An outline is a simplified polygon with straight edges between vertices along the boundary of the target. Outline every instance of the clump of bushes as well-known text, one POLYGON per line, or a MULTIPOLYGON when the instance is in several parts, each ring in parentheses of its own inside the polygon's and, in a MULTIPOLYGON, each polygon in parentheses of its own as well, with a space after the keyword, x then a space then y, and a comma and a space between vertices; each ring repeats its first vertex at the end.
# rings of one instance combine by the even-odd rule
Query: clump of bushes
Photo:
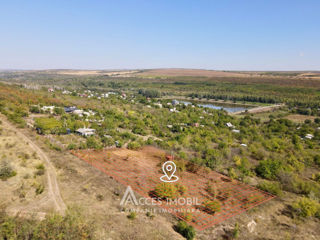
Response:
POLYGON ((192 213, 188 212, 186 212, 182 214, 182 218, 183 217, 185 221, 190 222, 193 218, 193 217, 192 213))
POLYGON ((320 168, 320 155, 315 155, 314 158, 314 163, 318 165, 320 168))
POLYGON ((310 199, 305 197, 303 197, 292 204, 292 207, 297 214, 302 217, 316 217, 320 218, 320 204, 315 200, 310 199))
POLYGON ((217 200, 212 200, 214 201, 208 200, 203 203, 203 208, 204 206, 205 210, 211 214, 213 214, 220 211, 221 209, 221 203, 217 200))
POLYGON ((312 179, 313 177, 313 180, 319 183, 320 183, 320 171, 319 173, 313 174, 312 179))
POLYGON ((89 240, 94 239, 94 231, 93 224, 85 219, 77 209, 68 209, 64 217, 57 214, 47 215, 45 219, 41 221, 38 221, 34 219, 25 219, 17 217, 10 217, 5 214, 0 214, 0 238, 3 239, 64 239, 75 240, 84 239, 89 240))
POLYGON ((35 191, 36 195, 39 195, 43 193, 44 191, 44 185, 42 184, 37 184, 35 185, 36 187, 35 191))
POLYGON ((282 165, 280 161, 278 160, 270 159, 266 159, 268 160, 262 160, 256 168, 255 170, 258 175, 264 178, 271 180, 273 180, 277 178, 277 174, 281 169, 282 165))
POLYGON ((102 149, 103 146, 100 139, 93 136, 89 137, 86 140, 86 144, 84 145, 87 145, 83 148, 98 149, 102 149))
POLYGON ((157 185, 154 191, 154 192, 159 198, 164 199, 173 199, 178 198, 178 197, 183 195, 187 190, 187 188, 183 185, 179 184, 163 183, 159 183, 161 184, 157 185))
POLYGON ((2 160, 0 164, 0 179, 2 180, 6 180, 11 177, 15 176, 17 174, 14 170, 10 163, 6 160, 2 160))
POLYGON ((141 148, 141 147, 140 143, 139 143, 135 141, 128 143, 128 147, 127 145, 128 149, 134 150, 137 150, 141 148))
POLYGON ((137 215, 136 212, 132 211, 133 212, 130 212, 127 216, 128 219, 132 220, 136 219, 137 215))
POLYGON ((38 164, 36 167, 37 170, 35 174, 39 176, 44 175, 45 170, 45 166, 42 164, 38 164))
POLYGON ((188 240, 193 240, 196 234, 194 228, 183 221, 179 221, 175 227, 174 226, 175 231, 179 233, 188 240))
POLYGON ((282 195, 282 192, 280 184, 277 182, 263 181, 258 185, 258 189, 259 187, 260 189, 268 192, 275 195, 280 196, 282 195))

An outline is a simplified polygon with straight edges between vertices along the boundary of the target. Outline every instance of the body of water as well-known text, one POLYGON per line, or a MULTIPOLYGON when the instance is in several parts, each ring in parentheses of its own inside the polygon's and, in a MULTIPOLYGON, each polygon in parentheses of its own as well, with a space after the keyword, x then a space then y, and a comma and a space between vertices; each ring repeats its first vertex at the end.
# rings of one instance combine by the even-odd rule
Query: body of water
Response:
POLYGON ((244 111, 250 108, 246 106, 236 105, 237 104, 212 103, 206 102, 208 103, 201 103, 185 101, 178 101, 186 105, 193 104, 200 107, 209 108, 218 110, 222 109, 226 111, 231 113, 240 111, 244 111))

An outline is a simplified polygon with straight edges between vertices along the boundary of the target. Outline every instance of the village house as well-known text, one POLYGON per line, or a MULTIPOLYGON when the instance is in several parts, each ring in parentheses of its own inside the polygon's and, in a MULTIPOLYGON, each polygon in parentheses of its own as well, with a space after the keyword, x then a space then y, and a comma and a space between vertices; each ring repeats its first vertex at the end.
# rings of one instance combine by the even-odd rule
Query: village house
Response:
POLYGON ((67 113, 71 113, 76 110, 77 110, 77 107, 73 106, 69 107, 64 107, 65 112, 67 113))
POLYGON ((310 140, 314 137, 312 134, 308 134, 304 137, 307 139, 311 139, 310 140))
POLYGON ((96 131, 95 129, 85 128, 80 128, 76 130, 76 133, 80 134, 81 136, 86 137, 95 135, 95 131, 96 131))
POLYGON ((230 128, 234 128, 233 124, 229 122, 225 124, 227 125, 226 126, 230 128))
POLYGON ((52 114, 54 110, 55 106, 43 106, 41 109, 42 111, 51 113, 52 114))

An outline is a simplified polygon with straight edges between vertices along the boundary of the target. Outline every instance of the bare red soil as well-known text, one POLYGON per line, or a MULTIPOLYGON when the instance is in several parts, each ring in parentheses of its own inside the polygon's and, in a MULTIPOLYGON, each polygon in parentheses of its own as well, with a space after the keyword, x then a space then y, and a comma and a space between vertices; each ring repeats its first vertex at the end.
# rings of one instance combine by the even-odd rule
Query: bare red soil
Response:
MULTIPOLYGON (((180 179, 178 183, 187 187, 187 191, 182 198, 197 198, 197 202, 203 203, 208 200, 218 200, 221 204, 221 211, 214 213, 209 213, 200 205, 179 205, 164 203, 159 206, 181 219, 185 220, 186 212, 192 213, 192 220, 188 222, 199 230, 203 230, 260 204, 275 197, 270 194, 262 191, 237 181, 211 170, 201 168, 195 173, 185 171, 176 173, 180 179), (212 196, 207 189, 209 184, 214 184, 216 189, 216 196, 212 196)), ((161 183, 160 178, 163 174, 161 167, 165 153, 162 151, 153 147, 146 147, 141 150, 135 151, 124 149, 117 149, 97 151, 93 150, 84 150, 72 151, 73 154, 105 173, 126 186, 131 186, 131 188, 145 198, 149 198, 154 197, 152 193, 156 186, 161 183)))

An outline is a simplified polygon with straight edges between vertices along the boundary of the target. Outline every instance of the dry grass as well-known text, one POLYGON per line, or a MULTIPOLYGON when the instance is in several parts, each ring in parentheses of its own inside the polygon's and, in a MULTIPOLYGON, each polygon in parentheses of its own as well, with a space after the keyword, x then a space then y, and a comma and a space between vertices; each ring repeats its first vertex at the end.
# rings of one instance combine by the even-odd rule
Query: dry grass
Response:
POLYGON ((315 117, 316 118, 315 116, 311 116, 296 114, 291 114, 286 117, 286 118, 294 122, 298 123, 302 123, 306 120, 308 119, 312 121, 314 121, 315 117))
POLYGON ((243 73, 232 72, 216 71, 211 70, 195 69, 177 69, 171 68, 173 69, 157 69, 147 70, 143 72, 138 74, 140 76, 168 76, 172 77, 181 76, 193 76, 197 77, 201 76, 206 77, 247 77, 252 75, 253 74, 243 73))

